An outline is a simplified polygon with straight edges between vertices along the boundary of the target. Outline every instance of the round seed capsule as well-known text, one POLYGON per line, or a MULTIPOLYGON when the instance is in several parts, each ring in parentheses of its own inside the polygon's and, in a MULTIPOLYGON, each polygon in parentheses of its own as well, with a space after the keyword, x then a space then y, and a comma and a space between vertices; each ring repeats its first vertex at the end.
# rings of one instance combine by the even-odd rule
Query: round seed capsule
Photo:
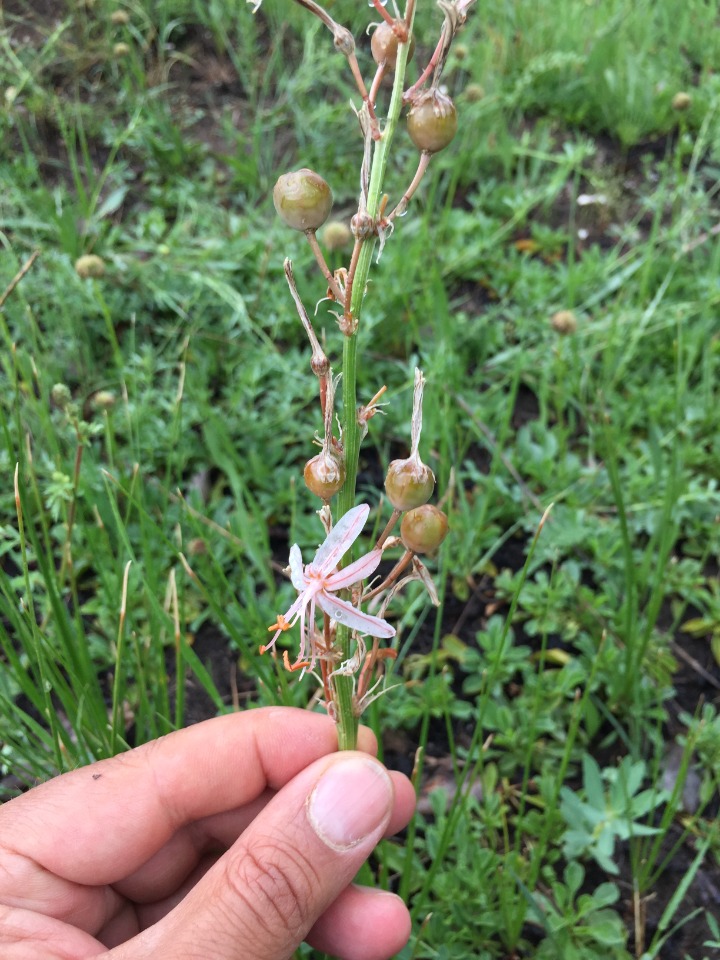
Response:
POLYGON ((419 100, 409 113, 407 119, 407 127, 409 135, 418 149, 432 153, 440 151, 450 143, 456 134, 458 126, 457 111, 451 99, 437 91, 432 91, 430 95, 419 100))
MULTIPOLYGON (((399 40, 392 26, 383 20, 372 34, 371 43, 372 56, 377 64, 384 62, 388 68, 394 69, 397 60, 399 40)), ((408 62, 412 59, 415 47, 414 37, 411 36, 409 45, 408 62)))
POLYGON ((311 493, 326 501, 339 492, 345 481, 346 473, 345 466, 342 460, 332 455, 321 452, 306 463, 304 470, 304 480, 311 493))
POLYGON ((350 229, 346 223, 337 220, 333 220, 326 223, 322 233, 322 239, 325 246, 328 250, 332 252, 340 250, 352 244, 353 236, 350 229))
POLYGON ((95 254, 86 254, 79 257, 75 262, 75 270, 79 277, 84 278, 99 278, 103 276, 105 272, 105 262, 101 257, 95 254))
POLYGON ((317 230, 327 219, 333 204, 332 192, 326 181, 314 171, 304 168, 298 171, 284 174, 280 176, 273 189, 273 200, 276 211, 288 226, 299 231, 317 230))
POLYGON ((407 549, 422 554, 431 552, 437 549, 445 538, 448 532, 448 523, 446 515, 434 505, 424 504, 406 513, 402 518, 400 532, 402 540, 407 549))
POLYGON ((385 480, 385 488, 388 498, 395 509, 402 511, 409 510, 424 504, 428 501, 434 490, 435 478, 432 470, 418 458, 411 457, 405 460, 395 460, 390 463, 385 480))

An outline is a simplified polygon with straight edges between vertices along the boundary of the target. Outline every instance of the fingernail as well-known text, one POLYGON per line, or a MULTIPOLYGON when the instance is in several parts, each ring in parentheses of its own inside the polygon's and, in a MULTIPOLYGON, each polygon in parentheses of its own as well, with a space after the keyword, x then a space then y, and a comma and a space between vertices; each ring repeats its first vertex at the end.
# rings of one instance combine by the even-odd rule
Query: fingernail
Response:
POLYGON ((343 761, 336 761, 321 777, 308 799, 308 818, 313 828, 322 841, 332 848, 346 850, 356 846, 387 821, 393 794, 391 781, 385 769, 379 764, 369 759, 354 758, 343 761))

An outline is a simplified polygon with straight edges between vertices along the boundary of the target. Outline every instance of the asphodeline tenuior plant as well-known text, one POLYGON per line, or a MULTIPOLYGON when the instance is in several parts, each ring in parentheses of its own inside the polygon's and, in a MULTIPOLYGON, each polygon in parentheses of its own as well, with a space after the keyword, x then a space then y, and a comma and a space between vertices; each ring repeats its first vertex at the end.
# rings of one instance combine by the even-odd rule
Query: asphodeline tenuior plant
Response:
POLYGON ((421 182, 434 154, 446 147, 456 134, 458 123, 455 105, 440 84, 449 49, 474 0, 437 0, 443 18, 434 51, 412 84, 406 85, 407 66, 414 53, 415 0, 407 0, 406 11, 390 13, 381 0, 371 0, 370 6, 381 22, 370 25, 374 75, 369 85, 365 83, 353 35, 314 0, 295 0, 329 29, 336 51, 346 58, 360 97, 350 124, 358 128, 364 144, 357 211, 348 224, 354 241, 348 267, 330 271, 316 233, 326 223, 334 203, 331 188, 322 176, 306 167, 279 176, 272 195, 277 213, 289 227, 304 233, 334 305, 342 348, 342 373, 336 376, 298 293, 290 260, 284 266, 288 286, 311 347, 311 368, 318 380, 323 431, 319 452, 308 461, 303 472, 307 488, 323 502, 318 514, 326 537, 308 564, 296 544, 290 550, 289 575, 299 596, 270 626, 271 638, 260 649, 276 652, 279 638, 287 631, 300 632, 293 656, 283 649, 285 668, 319 676, 326 707, 337 723, 340 749, 355 747, 358 719, 367 705, 384 690, 383 662, 397 654, 388 644, 397 631, 386 618, 391 600, 408 581, 420 580, 437 604, 433 581, 419 556, 434 553, 448 533, 446 514, 429 503, 435 488, 435 476, 419 455, 424 379, 421 370, 415 370, 409 458, 391 462, 384 482, 392 512, 375 544, 359 557, 354 548, 371 511, 369 504, 355 505, 359 448, 386 388, 382 385, 368 402, 360 405, 357 398, 358 336, 374 251, 380 253, 421 182), (390 148, 404 108, 408 135, 420 153, 417 168, 402 196, 392 205, 383 189, 390 148), (401 548, 401 556, 379 583, 371 581, 386 551, 401 548), (393 74, 392 92, 384 114, 378 102, 385 74, 393 74), (336 425, 335 392, 340 384, 342 400, 336 425), (392 533, 400 521, 399 536, 392 533))

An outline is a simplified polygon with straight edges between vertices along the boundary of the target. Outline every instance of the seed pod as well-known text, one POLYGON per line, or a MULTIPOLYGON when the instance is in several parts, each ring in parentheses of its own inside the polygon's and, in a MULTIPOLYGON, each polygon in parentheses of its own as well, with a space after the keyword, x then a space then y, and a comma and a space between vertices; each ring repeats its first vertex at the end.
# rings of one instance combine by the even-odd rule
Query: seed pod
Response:
POLYGON ((374 235, 377 228, 374 220, 367 212, 363 211, 355 214, 351 219, 350 224, 352 235, 357 239, 365 240, 374 235))
POLYGON ((62 410, 66 410, 72 401, 72 395, 69 387, 63 383, 55 383, 51 389, 50 398, 54 406, 62 410))
POLYGON ((465 89, 464 94, 467 101, 471 103, 477 102, 483 99, 485 95, 485 91, 483 87, 476 83, 471 83, 465 89))
POLYGON ((424 504, 406 513, 402 519, 400 532, 403 542, 407 549, 419 554, 430 553, 437 549, 445 538, 448 532, 448 523, 446 515, 434 505, 424 504))
POLYGON ((417 457, 411 457, 404 460, 395 460, 390 463, 385 480, 385 488, 388 498, 395 509, 402 511, 409 510, 426 503, 432 495, 435 484, 435 478, 432 470, 417 457))
POLYGON ((109 410, 116 404, 116 396, 113 392, 106 390, 98 390, 91 399, 91 405, 94 410, 109 410))
POLYGON ((422 462, 419 453, 419 445, 422 427, 422 403, 425 381, 422 371, 416 368, 414 377, 413 406, 411 425, 411 434, 412 440, 410 457, 405 460, 395 460, 390 463, 385 480, 385 488, 389 499, 395 509, 402 511, 418 507, 428 501, 434 489, 435 479, 431 469, 422 462))
POLYGON ((304 478, 306 485, 311 492, 326 502, 341 489, 345 481, 346 473, 345 466, 342 460, 332 454, 328 454, 323 451, 306 463, 304 470, 304 478))
POLYGON ((273 191, 273 200, 276 211, 288 226, 299 231, 317 230, 327 219, 333 204, 333 197, 330 188, 324 179, 312 170, 304 168, 298 171, 281 175, 275 185, 273 191))
POLYGON ((327 223, 324 228, 322 234, 322 239, 325 246, 328 250, 332 252, 340 250, 348 246, 352 243, 353 237, 350 229, 346 223, 336 220, 332 220, 327 223))
POLYGON ((671 103, 672 109, 679 112, 686 111, 692 105, 692 98, 687 92, 681 91, 673 96, 671 103))
POLYGON ((555 331, 562 335, 570 335, 576 332, 578 325, 577 317, 573 311, 567 310, 562 310, 556 312, 551 319, 551 325, 555 331))
POLYGON ((99 278, 103 276, 105 272, 105 263, 102 258, 95 254, 86 254, 79 257, 75 262, 75 269, 78 276, 84 279, 89 278, 99 278))
POLYGON ((432 153, 440 151, 450 143, 456 134, 458 125, 456 108, 450 98, 436 90, 431 90, 429 94, 419 99, 412 108, 407 118, 408 133, 418 149, 432 153))
MULTIPOLYGON (((378 65, 384 62, 388 68, 394 69, 396 64, 398 52, 399 40, 392 26, 384 20, 378 26, 372 34, 371 43, 371 50, 373 58, 378 65)), ((414 37, 411 36, 409 44, 408 62, 413 58, 415 46, 414 37)))

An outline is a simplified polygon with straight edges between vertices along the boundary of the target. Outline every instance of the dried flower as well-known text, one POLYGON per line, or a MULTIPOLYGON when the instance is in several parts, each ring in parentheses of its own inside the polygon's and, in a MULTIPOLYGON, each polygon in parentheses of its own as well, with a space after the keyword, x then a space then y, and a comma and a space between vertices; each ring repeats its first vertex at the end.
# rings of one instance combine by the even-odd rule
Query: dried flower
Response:
POLYGON ((322 452, 311 459, 305 464, 304 477, 306 485, 311 492, 326 502, 341 490, 346 478, 346 471, 341 444, 332 437, 333 424, 334 398, 336 383, 330 370, 325 385, 325 394, 324 437, 322 443, 322 452))
POLYGON ((388 498, 396 510, 403 511, 417 507, 427 502, 432 495, 435 484, 434 472, 421 460, 419 453, 419 444, 422 425, 422 399, 425 380, 420 370, 416 368, 415 375, 411 429, 412 442, 410 458, 400 460, 395 460, 390 463, 385 479, 385 488, 388 498))

